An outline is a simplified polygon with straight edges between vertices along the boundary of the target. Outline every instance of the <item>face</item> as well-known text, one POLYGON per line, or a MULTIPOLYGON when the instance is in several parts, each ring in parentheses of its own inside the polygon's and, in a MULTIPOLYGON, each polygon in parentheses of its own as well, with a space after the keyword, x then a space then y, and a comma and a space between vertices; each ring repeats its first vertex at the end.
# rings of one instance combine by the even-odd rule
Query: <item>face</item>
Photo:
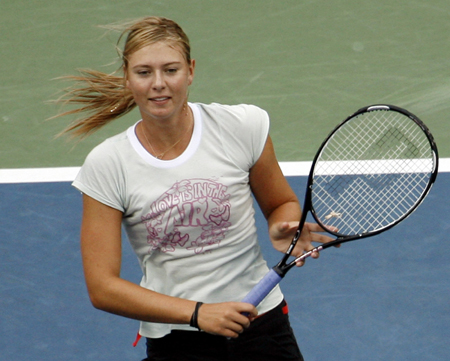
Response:
POLYGON ((164 42, 159 42, 147 46, 137 51, 130 56, 128 60, 128 66, 126 70, 126 86, 132 92, 134 99, 140 110, 143 119, 159 120, 164 119, 174 119, 181 114, 183 107, 187 100, 188 88, 192 82, 194 74, 195 61, 193 60, 188 64, 180 49, 176 46, 170 45, 164 42))

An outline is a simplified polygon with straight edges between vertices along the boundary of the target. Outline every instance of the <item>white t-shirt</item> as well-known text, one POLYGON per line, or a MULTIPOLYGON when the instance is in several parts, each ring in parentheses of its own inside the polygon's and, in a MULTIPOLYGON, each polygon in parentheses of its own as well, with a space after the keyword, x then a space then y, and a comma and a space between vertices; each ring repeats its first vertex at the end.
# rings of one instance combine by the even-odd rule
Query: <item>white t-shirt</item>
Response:
MULTIPOLYGON (((192 138, 187 148, 178 158, 167 161, 157 159, 147 152, 138 139, 135 132, 137 123, 126 131, 106 140, 90 153, 73 184, 77 189, 100 202, 123 212, 123 224, 143 272, 141 286, 167 295, 208 303, 242 300, 249 291, 269 270, 262 256, 256 232, 253 203, 249 182, 249 171, 261 155, 269 131, 269 116, 262 109, 248 105, 229 106, 214 104, 189 103, 194 115, 194 128, 192 138)), ((173 329, 194 330, 190 326, 141 322, 140 335, 153 338, 162 337, 173 329)), ((283 297, 277 286, 272 292, 258 307, 260 313, 267 312, 281 302, 283 297)))

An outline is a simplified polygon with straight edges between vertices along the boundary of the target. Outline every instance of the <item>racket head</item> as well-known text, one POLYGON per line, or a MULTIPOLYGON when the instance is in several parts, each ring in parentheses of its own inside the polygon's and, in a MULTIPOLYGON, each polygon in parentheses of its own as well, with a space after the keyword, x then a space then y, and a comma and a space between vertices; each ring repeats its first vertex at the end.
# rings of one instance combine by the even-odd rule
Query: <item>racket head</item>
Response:
POLYGON ((438 168, 438 154, 437 147, 429 130, 419 118, 404 109, 391 105, 372 105, 360 109, 337 126, 324 141, 318 151, 313 162, 308 180, 309 206, 314 219, 328 232, 336 236, 337 240, 324 244, 324 249, 336 244, 378 234, 394 226, 410 215, 420 204, 428 193, 437 176, 438 168))

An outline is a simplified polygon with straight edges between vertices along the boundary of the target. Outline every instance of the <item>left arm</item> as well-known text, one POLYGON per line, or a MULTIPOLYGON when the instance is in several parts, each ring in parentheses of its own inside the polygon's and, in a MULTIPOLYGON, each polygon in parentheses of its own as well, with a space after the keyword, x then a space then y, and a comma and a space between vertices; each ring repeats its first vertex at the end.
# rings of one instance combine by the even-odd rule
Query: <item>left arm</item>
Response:
MULTIPOLYGON (((301 208, 298 200, 294 192, 283 175, 278 163, 270 136, 267 140, 263 151, 259 159, 251 169, 249 177, 252 191, 268 223, 269 235, 274 248, 281 252, 286 252, 297 229, 301 213, 301 208)), ((328 242, 332 238, 315 232, 322 232, 323 230, 320 226, 314 223, 306 223, 296 247, 293 252, 293 256, 300 256, 303 252, 308 251, 315 247, 310 242, 328 242)), ((319 255, 315 252, 312 257, 317 258, 319 255)))

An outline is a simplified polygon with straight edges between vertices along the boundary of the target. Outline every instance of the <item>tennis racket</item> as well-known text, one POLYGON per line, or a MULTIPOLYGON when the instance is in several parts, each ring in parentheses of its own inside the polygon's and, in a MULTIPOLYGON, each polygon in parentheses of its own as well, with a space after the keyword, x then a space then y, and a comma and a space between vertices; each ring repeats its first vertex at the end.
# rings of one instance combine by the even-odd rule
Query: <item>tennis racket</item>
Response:
POLYGON ((309 174, 303 210, 298 229, 288 249, 281 260, 248 294, 242 301, 257 306, 296 263, 307 258, 315 251, 320 251, 336 245, 376 235, 391 228, 409 216, 425 198, 436 178, 438 170, 438 151, 432 136, 427 127, 416 116, 401 108, 390 105, 372 105, 359 110, 345 120, 332 131, 321 145, 313 161, 309 174), (334 240, 320 245, 289 262, 291 254, 300 236, 309 211, 324 230, 336 237, 334 240))

